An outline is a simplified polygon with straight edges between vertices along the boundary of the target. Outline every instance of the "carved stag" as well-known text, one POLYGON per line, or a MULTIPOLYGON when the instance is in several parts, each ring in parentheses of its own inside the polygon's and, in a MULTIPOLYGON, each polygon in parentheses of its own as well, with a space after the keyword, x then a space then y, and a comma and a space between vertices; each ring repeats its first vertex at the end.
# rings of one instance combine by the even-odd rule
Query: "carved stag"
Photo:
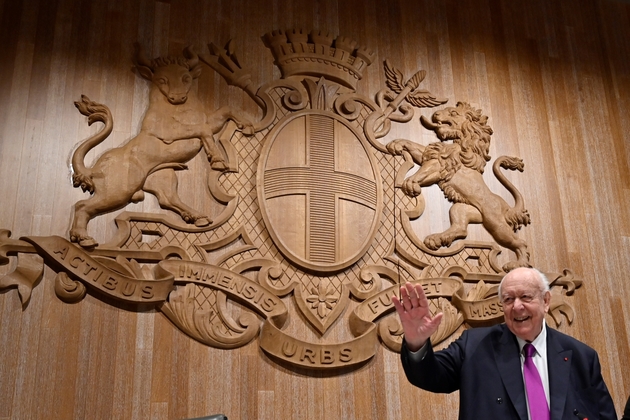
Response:
POLYGON ((211 225, 209 216, 193 209, 181 201, 177 192, 178 179, 174 170, 187 168, 184 164, 197 155, 203 147, 213 170, 225 170, 227 166, 215 143, 213 135, 219 133, 229 120, 233 120, 245 134, 253 135, 253 126, 249 120, 231 108, 225 106, 208 113, 191 88, 194 80, 200 76, 202 67, 197 55, 188 46, 183 52, 183 57, 162 57, 149 61, 136 43, 134 63, 139 74, 151 82, 148 109, 142 122, 140 133, 120 147, 109 150, 102 154, 91 168, 85 167, 84 158, 88 152, 110 135, 114 125, 111 113, 107 106, 90 101, 85 95, 75 104, 81 113, 87 116, 89 125, 98 120, 105 124, 102 130, 84 141, 75 151, 72 157, 73 185, 91 193, 91 198, 76 202, 70 234, 71 240, 84 247, 94 247, 98 243, 87 233, 88 222, 96 216, 119 209, 131 202, 142 201, 145 191, 156 196, 161 207, 176 212, 185 221, 198 227, 211 225))

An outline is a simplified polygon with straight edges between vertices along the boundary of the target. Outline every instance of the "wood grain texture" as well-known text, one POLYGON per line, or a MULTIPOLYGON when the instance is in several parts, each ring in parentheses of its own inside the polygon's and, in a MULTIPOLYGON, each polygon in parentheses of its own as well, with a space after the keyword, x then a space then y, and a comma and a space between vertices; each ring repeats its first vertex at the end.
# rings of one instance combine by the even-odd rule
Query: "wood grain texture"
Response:
MULTIPOLYGON (((260 37, 273 29, 313 28, 351 37, 375 51, 378 60, 366 71, 357 91, 371 95, 385 85, 381 62, 387 58, 407 75, 421 68, 427 71, 424 87, 453 104, 465 100, 482 108, 494 130, 491 156, 516 155, 526 161, 525 173, 514 176, 533 221, 519 233, 529 243, 533 264, 544 271, 573 270, 585 283, 575 296, 576 320, 559 328, 598 350, 605 378, 619 412, 630 393, 630 257, 630 4, 611 0, 390 0, 305 1, 271 0, 196 1, 192 0, 113 2, 83 0, 0 0, 0 229, 11 229, 13 239, 26 235, 68 235, 73 204, 86 196, 71 186, 69 162, 73 147, 98 129, 87 126, 72 104, 84 94, 111 107, 116 123, 113 135, 87 155, 87 163, 136 134, 147 106, 148 84, 131 70, 132 42, 139 41, 151 55, 178 54, 188 43, 203 52, 210 41, 221 46, 233 38, 241 63, 252 69, 256 87, 281 76, 260 37)), ((395 355, 381 346, 372 361, 354 371, 333 375, 291 371, 271 361, 254 342, 233 351, 205 347, 179 332, 162 314, 100 300, 90 295, 74 306, 60 302, 53 289, 54 272, 48 269, 24 310, 14 289, 0 293, 0 419, 179 419, 223 412, 233 419, 414 418, 454 418, 458 405, 457 395, 432 395, 408 385, 395 355)), ((259 111, 251 99, 206 68, 196 87, 200 100, 210 109, 229 104, 255 116, 259 111)), ((432 204, 418 230, 437 231, 448 226, 448 206, 439 191, 426 193, 432 204)), ((406 138, 425 144, 434 140, 415 120, 392 129, 391 138, 406 138)), ((114 213, 94 219, 89 233, 104 242, 115 232, 114 213)), ((203 205, 194 186, 183 178, 182 197, 195 208, 203 205)), ((126 207, 132 211, 160 211, 155 199, 126 207)), ((472 239, 488 240, 487 232, 472 230, 472 239)), ((502 190, 489 174, 486 180, 492 190, 502 190)), ((347 339, 347 332, 334 330, 339 339, 347 339)), ((303 326, 302 337, 314 333, 303 326)))

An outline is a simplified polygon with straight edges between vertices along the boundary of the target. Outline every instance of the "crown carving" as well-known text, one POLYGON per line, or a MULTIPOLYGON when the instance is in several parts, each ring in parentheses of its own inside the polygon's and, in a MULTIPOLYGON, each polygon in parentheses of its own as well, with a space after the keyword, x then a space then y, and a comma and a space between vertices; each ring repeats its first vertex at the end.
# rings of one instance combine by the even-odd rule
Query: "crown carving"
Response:
POLYGON ((275 64, 280 68, 283 78, 297 75, 322 76, 355 90, 357 82, 362 78, 363 72, 373 61, 375 53, 362 46, 357 46, 357 42, 349 38, 341 36, 334 37, 328 33, 315 30, 308 33, 301 29, 291 29, 286 31, 278 30, 265 34, 263 40, 274 56, 275 64))

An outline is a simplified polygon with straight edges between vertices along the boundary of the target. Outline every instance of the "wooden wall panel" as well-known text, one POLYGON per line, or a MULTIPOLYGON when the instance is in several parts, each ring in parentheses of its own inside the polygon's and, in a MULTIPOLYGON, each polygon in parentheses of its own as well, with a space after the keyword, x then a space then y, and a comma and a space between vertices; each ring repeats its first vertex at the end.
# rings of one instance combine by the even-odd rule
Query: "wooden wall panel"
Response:
MULTIPOLYGON (((232 38, 242 64, 251 69, 255 86, 281 76, 260 36, 274 29, 313 28, 351 37, 375 51, 377 58, 358 85, 358 91, 371 96, 385 85, 381 61, 388 59, 406 75, 423 68, 428 72, 424 87, 453 103, 460 100, 474 103, 488 115, 494 131, 491 156, 516 155, 526 161, 525 173, 510 175, 524 196, 533 223, 520 232, 529 243, 534 265, 545 272, 569 268, 585 282, 575 295, 576 320, 559 328, 598 349, 607 383, 619 410, 630 393, 630 278, 630 3, 611 0, 391 0, 303 1, 271 0, 196 1, 189 0, 117 2, 81 0, 0 0, 0 229, 10 229, 13 239, 25 235, 68 235, 73 204, 85 195, 71 186, 69 164, 73 147, 98 129, 87 125, 72 104, 84 94, 111 107, 115 121, 115 133, 86 156, 89 164, 104 151, 120 145, 136 133, 148 102, 148 84, 131 71, 132 43, 138 40, 152 56, 178 53, 189 43, 201 51, 210 41, 222 46, 232 38)), ((382 346, 371 361, 357 370, 336 375, 293 371, 270 360, 254 342, 234 351, 211 349, 187 337, 159 313, 98 299, 90 295, 74 306, 60 302, 53 289, 54 272, 49 268, 24 309, 14 288, 0 293, 0 419, 180 419, 224 411, 232 419, 409 418, 454 419, 458 395, 431 395, 408 385, 396 356, 382 346)), ((197 88, 201 100, 209 109, 228 104, 260 118, 258 109, 248 97, 206 68, 197 88)), ((448 204, 437 189, 427 191, 427 219, 414 226, 420 237, 448 225, 448 204)), ((415 119, 410 124, 394 126, 389 138, 407 138, 425 144, 435 140, 415 119)), ((112 237, 116 212, 92 220, 89 231, 101 242, 112 237)), ((187 203, 204 204, 192 178, 181 177, 181 192, 187 203)), ((129 211, 161 212, 154 197, 127 207, 129 211)), ((343 325, 331 331, 331 339, 349 339, 343 325)), ((471 229, 471 239, 487 240, 490 236, 481 229, 471 229)), ((497 193, 502 188, 489 173, 485 181, 497 193)), ((293 326, 301 336, 313 334, 306 326, 293 326)), ((12 266, 0 266, 0 275, 9 272, 12 266)), ((431 109, 417 112, 429 117, 431 109)))

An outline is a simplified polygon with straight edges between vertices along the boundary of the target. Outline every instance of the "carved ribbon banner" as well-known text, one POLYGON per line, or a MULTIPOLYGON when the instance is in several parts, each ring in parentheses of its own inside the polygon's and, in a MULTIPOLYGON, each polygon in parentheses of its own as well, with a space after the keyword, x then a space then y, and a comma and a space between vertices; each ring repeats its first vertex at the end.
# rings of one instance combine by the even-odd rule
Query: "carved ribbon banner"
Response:
POLYGON ((105 294, 120 300, 135 303, 155 303, 164 301, 173 288, 173 275, 157 266, 155 272, 157 278, 153 280, 146 280, 129 277, 113 270, 100 263, 89 255, 85 250, 72 244, 63 238, 57 236, 43 237, 31 237, 22 238, 33 245, 46 259, 51 261, 60 269, 70 274, 77 279, 105 294))
POLYGON ((303 341, 287 335, 270 323, 265 323, 261 331, 260 346, 267 353, 277 358, 298 366, 314 369, 323 369, 355 366, 365 362, 374 356, 376 350, 377 338, 376 326, 372 324, 364 333, 355 339, 344 343, 326 344, 316 344, 303 341))
MULTIPOLYGON (((445 318, 439 330, 431 339, 435 345, 450 335, 464 322, 474 326, 495 324, 502 321, 503 315, 497 296, 488 299, 478 300, 467 300, 464 296, 464 285, 461 279, 449 277, 441 278, 428 278, 409 282, 422 285, 429 302, 433 302, 434 307, 445 314, 445 318), (449 300, 461 313, 453 318, 452 314, 446 310, 443 301, 441 308, 437 302, 441 299, 449 300), (487 310, 483 308, 495 308, 492 310, 487 310)), ((391 297, 399 291, 399 286, 395 285, 368 298, 356 307, 350 316, 349 320, 351 331, 356 335, 362 334, 367 327, 373 326, 375 321, 394 310, 393 303, 391 297)), ((379 331, 382 339, 392 349, 398 351, 402 339, 400 327, 393 327, 392 322, 381 324, 379 331), (397 338, 389 337, 393 333, 397 338)))
POLYGON ((31 293, 34 286, 41 278, 43 273, 44 267, 39 257, 35 255, 25 254, 17 254, 17 265, 14 271, 4 276, 0 276, 0 290, 11 287, 17 287, 20 298, 24 307, 30 299, 31 293))
MULTIPOLYGON (((351 327, 359 319, 368 322, 373 322, 377 319, 393 310, 394 308, 391 298, 394 294, 398 294, 399 286, 395 285, 367 299, 355 308, 350 319, 351 327)), ((463 290, 463 284, 461 280, 454 278, 433 278, 429 279, 425 279, 409 282, 422 285, 428 299, 442 297, 449 298, 463 290)))
POLYGON ((502 306, 497 295, 481 300, 469 301, 462 298, 460 294, 454 294, 452 300, 453 305, 459 309, 464 317, 466 323, 474 327, 491 325, 499 323, 503 321, 504 317, 502 306))
POLYGON ((250 308, 254 309, 275 325, 279 327, 283 327, 288 315, 287 309, 282 300, 257 283, 232 271, 208 264, 190 261, 168 260, 159 263, 160 267, 173 274, 177 283, 192 283, 217 289, 227 294, 232 298, 245 304, 250 308))

